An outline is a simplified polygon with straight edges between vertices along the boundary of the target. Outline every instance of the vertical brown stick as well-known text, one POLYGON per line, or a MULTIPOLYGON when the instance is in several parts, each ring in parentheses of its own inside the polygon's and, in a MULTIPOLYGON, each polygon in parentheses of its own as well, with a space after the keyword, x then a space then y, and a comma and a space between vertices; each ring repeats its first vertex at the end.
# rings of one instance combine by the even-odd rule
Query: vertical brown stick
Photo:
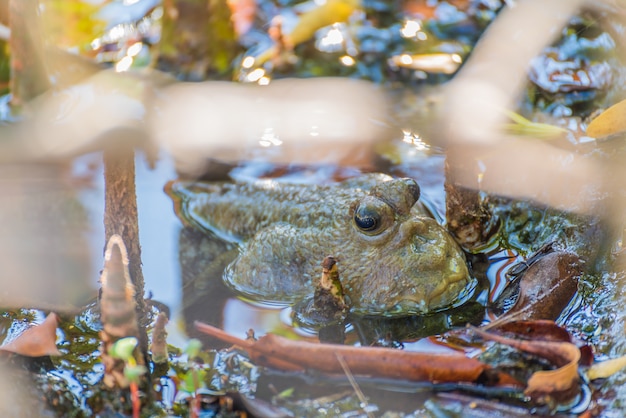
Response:
POLYGON ((147 338, 144 333, 148 323, 147 311, 144 296, 144 280, 141 267, 141 251, 139 238, 138 217, 135 183, 135 175, 134 150, 130 145, 122 149, 104 151, 105 201, 105 210, 104 219, 106 243, 112 235, 117 234, 121 236, 127 248, 129 260, 129 271, 136 293, 137 313, 140 330, 145 330, 139 337, 143 348, 147 348, 147 338))

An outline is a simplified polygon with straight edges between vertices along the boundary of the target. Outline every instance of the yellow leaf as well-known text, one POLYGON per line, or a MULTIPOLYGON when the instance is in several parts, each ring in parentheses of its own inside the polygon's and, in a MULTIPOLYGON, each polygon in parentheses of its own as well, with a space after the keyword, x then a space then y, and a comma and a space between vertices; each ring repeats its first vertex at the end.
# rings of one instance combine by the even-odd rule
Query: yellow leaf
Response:
POLYGON ((587 376, 589 380, 592 380, 602 378, 606 378, 626 367, 626 356, 621 357, 609 360, 594 364, 587 370, 587 376))
POLYGON ((586 131, 587 135, 596 138, 600 138, 626 131, 626 100, 617 103, 607 109, 589 123, 586 131))
POLYGON ((350 16, 360 5, 360 0, 327 0, 324 4, 309 11, 302 14, 296 26, 291 33, 286 36, 287 40, 294 46, 306 41, 311 38, 317 30, 323 27, 328 26, 334 23, 347 21, 350 16))

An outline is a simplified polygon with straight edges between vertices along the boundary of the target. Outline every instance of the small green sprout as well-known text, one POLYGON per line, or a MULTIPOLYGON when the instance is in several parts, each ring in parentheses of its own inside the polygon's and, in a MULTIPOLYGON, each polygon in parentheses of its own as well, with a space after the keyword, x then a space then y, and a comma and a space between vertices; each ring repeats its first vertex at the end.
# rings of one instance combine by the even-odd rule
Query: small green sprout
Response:
POLYGON ((115 342, 110 348, 109 353, 112 357, 120 359, 125 362, 124 375, 130 382, 138 383, 140 376, 147 372, 147 368, 142 365, 138 365, 133 355, 133 352, 139 342, 136 337, 126 337, 115 342))
POLYGON ((133 352, 136 347, 138 343, 137 338, 133 337, 127 337, 119 340, 114 343, 109 351, 109 353, 112 357, 120 359, 126 362, 130 362, 131 358, 134 362, 133 352))

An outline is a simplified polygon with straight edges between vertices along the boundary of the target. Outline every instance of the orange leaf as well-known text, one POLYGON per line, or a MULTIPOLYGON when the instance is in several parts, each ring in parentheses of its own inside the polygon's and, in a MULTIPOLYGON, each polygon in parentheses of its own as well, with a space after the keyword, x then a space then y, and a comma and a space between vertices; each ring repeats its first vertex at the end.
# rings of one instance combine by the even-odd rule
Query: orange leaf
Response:
POLYGON ((15 339, 7 344, 0 346, 0 350, 29 357, 56 356, 61 355, 56 346, 56 330, 58 323, 58 316, 54 313, 50 313, 42 323, 26 330, 15 339))

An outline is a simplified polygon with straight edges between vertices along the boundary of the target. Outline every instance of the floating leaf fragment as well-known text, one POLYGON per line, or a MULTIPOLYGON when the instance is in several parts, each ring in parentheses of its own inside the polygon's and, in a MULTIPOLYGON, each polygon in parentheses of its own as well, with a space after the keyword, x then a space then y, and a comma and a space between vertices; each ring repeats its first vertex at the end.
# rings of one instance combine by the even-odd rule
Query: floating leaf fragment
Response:
POLYGON ((62 355, 56 347, 56 331, 58 323, 58 316, 54 313, 50 313, 42 323, 38 325, 28 329, 12 341, 7 344, 0 346, 0 351, 7 352, 29 357, 56 356, 62 355))
POLYGON ((589 136, 596 138, 601 138, 621 133, 626 131, 626 99, 611 106, 591 121, 587 127, 586 134, 589 136))
POLYGON ((207 387, 206 386, 205 382, 207 371, 203 369, 193 368, 188 371, 184 376, 179 386, 180 390, 191 394, 195 393, 199 389, 207 387))
POLYGON ((124 369, 124 376, 131 382, 137 383, 139 380, 139 378, 147 372, 147 368, 142 365, 127 365, 124 369))
POLYGON ((611 377, 610 376, 618 372, 626 367, 626 356, 616 358, 594 364, 587 370, 586 374, 589 380, 611 377))
POLYGON ((202 344, 200 340, 193 338, 188 342, 188 343, 184 351, 185 354, 191 359, 197 357, 200 353, 202 346, 202 344))

